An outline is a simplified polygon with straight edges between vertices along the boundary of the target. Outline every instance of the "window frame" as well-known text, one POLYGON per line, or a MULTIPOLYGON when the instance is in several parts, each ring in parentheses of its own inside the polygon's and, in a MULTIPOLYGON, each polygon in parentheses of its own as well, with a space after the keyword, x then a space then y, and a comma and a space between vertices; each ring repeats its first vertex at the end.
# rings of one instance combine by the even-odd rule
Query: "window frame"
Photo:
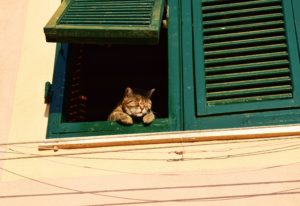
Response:
MULTIPOLYGON (((267 126, 300 123, 300 108, 286 109, 257 112, 255 111, 243 113, 233 113, 214 115, 198 116, 196 108, 195 87, 193 36, 192 0, 186 1, 175 0, 169 1, 170 15, 169 17, 168 52, 169 72, 172 70, 172 75, 169 74, 169 117, 160 122, 165 124, 166 131, 191 130, 216 129, 258 126, 267 126)), ((52 93, 50 112, 48 123, 47 138, 52 138, 75 137, 81 136, 108 135, 103 131, 81 131, 81 126, 73 123, 63 123, 61 114, 62 108, 60 99, 64 88, 57 87, 57 82, 64 81, 60 76, 65 76, 64 70, 59 68, 64 66, 65 54, 60 49, 66 45, 58 43, 57 46, 56 59, 58 59, 58 55, 62 55, 61 59, 55 62, 55 69, 52 88, 52 93), (72 129, 72 126, 76 128, 77 132, 73 132, 67 129, 72 129), (53 91, 58 91, 55 95, 53 91), (71 124, 67 128, 64 126, 71 124)), ((298 40, 300 39, 300 14, 293 12, 295 21, 296 33, 298 40)), ((291 0, 293 9, 300 8, 300 3, 295 0, 291 0)), ((113 134, 123 134, 129 132, 124 130, 124 132, 110 133, 113 134)), ((299 41, 297 43, 299 54, 300 52, 299 41)), ((158 135, 162 131, 153 131, 158 135)), ((95 121, 95 127, 100 126, 95 121)), ((169 141, 175 142, 179 141, 173 139, 169 141)), ((131 136, 140 135, 136 133, 131 136)), ((146 131, 145 136, 150 131, 146 131)), ((143 131, 136 131, 139 133, 143 131)))
POLYGON ((51 88, 51 93, 50 108, 46 138, 53 138, 74 137, 83 136, 106 135, 141 133, 149 133, 182 130, 182 108, 180 107, 181 103, 181 82, 180 35, 180 29, 179 0, 174 1, 170 1, 169 6, 170 10, 168 34, 168 82, 168 112, 169 116, 166 118, 156 119, 151 125, 147 126, 140 124, 135 124, 131 126, 127 126, 121 125, 115 122, 102 121, 90 122, 63 122, 63 107, 65 91, 68 49, 68 43, 57 43, 53 80, 51 88))

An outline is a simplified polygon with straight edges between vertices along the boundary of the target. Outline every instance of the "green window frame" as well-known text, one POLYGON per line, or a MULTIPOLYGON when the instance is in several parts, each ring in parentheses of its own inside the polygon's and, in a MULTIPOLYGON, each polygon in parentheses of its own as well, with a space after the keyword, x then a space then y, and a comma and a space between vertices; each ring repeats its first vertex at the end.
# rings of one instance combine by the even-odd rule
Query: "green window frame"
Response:
POLYGON ((121 134, 163 132, 168 131, 182 130, 182 113, 180 105, 181 105, 181 93, 180 48, 180 36, 179 32, 180 28, 179 5, 179 1, 170 1, 169 6, 170 14, 168 26, 167 42, 168 46, 168 104, 168 117, 156 119, 151 125, 145 126, 141 123, 130 126, 121 125, 115 122, 102 121, 72 122, 66 122, 64 115, 65 98, 67 85, 68 69, 68 59, 71 43, 57 43, 53 80, 50 87, 48 82, 46 85, 46 93, 45 98, 50 105, 47 133, 47 138, 52 138, 75 137, 82 136, 105 135, 121 134))
MULTIPOLYGON (((280 99, 255 101, 234 102, 223 104, 209 104, 206 98, 206 87, 204 60, 201 8, 201 2, 215 2, 218 0, 189 0, 185 1, 173 0, 169 2, 168 41, 168 117, 164 118, 158 119, 147 127, 137 124, 129 127, 105 121, 87 122, 65 122, 63 114, 65 89, 67 70, 67 58, 70 44, 66 43, 57 43, 57 48, 53 83, 51 87, 47 83, 47 87, 51 92, 47 91, 46 100, 50 102, 50 110, 47 134, 47 138, 73 137, 80 136, 140 133, 147 133, 180 130, 196 130, 230 128, 260 126, 289 124, 300 123, 299 87, 300 83, 297 77, 299 76, 300 42, 300 16, 299 12, 294 12, 300 10, 300 3, 296 0, 283 0, 284 24, 284 28, 286 32, 288 57, 290 68, 292 92, 292 98, 289 97, 280 99)), ((280 0, 263 0, 259 2, 279 2, 280 0)), ((103 38, 100 42, 104 42, 103 38)), ((92 43, 88 41, 85 43, 92 43)))
MULTIPOLYGON (((296 19, 299 20, 294 11, 300 6, 298 2, 290 0, 280 0, 233 2, 235 1, 228 2, 238 6, 238 8, 245 5, 246 12, 253 13, 259 12, 255 9, 247 9, 245 4, 272 4, 268 9, 281 2, 284 16, 284 28, 286 39, 291 80, 290 85, 293 88, 291 96, 270 100, 261 98, 257 101, 247 101, 242 97, 240 102, 220 101, 224 104, 211 104, 207 95, 208 80, 206 79, 207 73, 205 70, 208 64, 205 64, 205 57, 204 48, 207 48, 204 42, 208 39, 203 30, 204 24, 208 23, 203 21, 202 4, 208 5, 209 9, 216 10, 221 8, 220 4, 224 3, 220 1, 210 0, 193 0, 182 4, 183 14, 183 43, 183 56, 184 72, 183 76, 184 90, 184 129, 205 129, 222 128, 245 127, 253 126, 298 123, 300 122, 299 113, 300 83, 298 79, 300 66, 299 59, 299 26, 295 26, 296 19)), ((234 15, 234 11, 229 8, 225 8, 220 15, 234 15)), ((210 16, 206 14, 205 17, 214 21, 214 23, 219 21, 214 19, 216 14, 210 16)), ((223 85, 228 86, 229 82, 224 81, 223 85)), ((221 64, 225 63, 229 59, 224 59, 221 64)), ((243 20, 237 18, 237 22, 243 20)), ((214 64, 215 59, 211 60, 214 64)), ((225 92, 225 96, 229 94, 225 92)), ((227 43, 232 45, 232 42, 227 43)))
POLYGON ((65 42, 88 43, 128 43, 155 44, 158 42, 164 8, 165 0, 133 0, 129 1, 123 0, 63 0, 60 6, 44 28, 47 42, 65 42))

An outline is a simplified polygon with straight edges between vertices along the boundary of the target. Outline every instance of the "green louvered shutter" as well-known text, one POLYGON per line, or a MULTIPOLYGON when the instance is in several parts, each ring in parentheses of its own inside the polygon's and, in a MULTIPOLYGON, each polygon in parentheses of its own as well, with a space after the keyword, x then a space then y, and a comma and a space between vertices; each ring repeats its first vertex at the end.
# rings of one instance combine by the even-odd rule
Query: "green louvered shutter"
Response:
POLYGON ((300 68, 296 34, 294 26, 293 14, 291 0, 197 0, 193 0, 194 22, 194 44, 197 114, 198 116, 205 115, 249 111, 266 110, 284 108, 288 108, 300 106, 299 82, 295 82, 300 73, 300 68))
POLYGON ((70 42, 93 43, 145 43, 152 44, 158 42, 162 16, 164 8, 164 0, 64 0, 54 15, 45 27, 44 30, 46 36, 46 40, 50 42, 70 42))

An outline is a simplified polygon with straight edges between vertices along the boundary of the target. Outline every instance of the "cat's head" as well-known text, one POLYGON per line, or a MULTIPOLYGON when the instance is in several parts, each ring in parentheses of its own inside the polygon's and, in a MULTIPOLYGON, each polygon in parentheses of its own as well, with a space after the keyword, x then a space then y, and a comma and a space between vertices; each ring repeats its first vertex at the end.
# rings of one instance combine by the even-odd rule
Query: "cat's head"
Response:
POLYGON ((131 116, 136 117, 141 117, 145 115, 151 111, 152 103, 151 99, 150 99, 155 89, 152 89, 148 91, 144 91, 144 92, 134 90, 129 87, 128 86, 125 90, 124 97, 122 103, 122 107, 125 113, 126 113, 131 116))

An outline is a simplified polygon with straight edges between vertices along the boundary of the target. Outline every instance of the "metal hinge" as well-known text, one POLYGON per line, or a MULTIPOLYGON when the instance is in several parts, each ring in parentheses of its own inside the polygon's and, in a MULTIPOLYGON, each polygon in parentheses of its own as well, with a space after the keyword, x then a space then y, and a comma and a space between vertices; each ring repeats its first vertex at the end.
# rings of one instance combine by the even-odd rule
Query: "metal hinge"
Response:
POLYGON ((52 84, 50 82, 46 82, 45 84, 45 88, 44 101, 45 104, 50 104, 53 91, 52 93, 52 84))

